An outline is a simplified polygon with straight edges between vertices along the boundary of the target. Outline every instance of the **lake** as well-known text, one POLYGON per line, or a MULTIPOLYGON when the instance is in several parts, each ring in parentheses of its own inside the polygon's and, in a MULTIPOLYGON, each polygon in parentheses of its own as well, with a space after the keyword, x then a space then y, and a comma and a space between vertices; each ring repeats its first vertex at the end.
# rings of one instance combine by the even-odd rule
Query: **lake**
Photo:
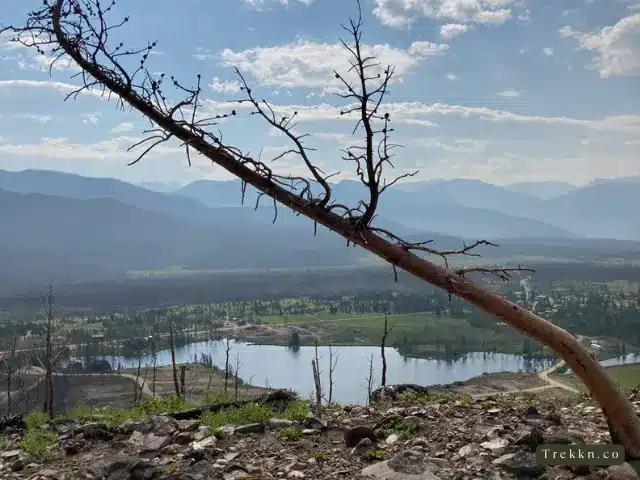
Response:
MULTIPOLYGON (((392 348, 386 348, 387 368, 387 384, 412 383, 427 386, 467 380, 485 373, 510 372, 533 372, 542 370, 554 364, 551 359, 526 359, 521 356, 498 353, 470 353, 454 360, 436 359, 417 359, 405 357, 392 348)), ((257 345, 231 341, 230 363, 234 366, 237 356, 242 364, 238 376, 253 385, 292 389, 305 398, 314 392, 311 363, 314 356, 314 347, 302 347, 296 351, 280 346, 257 345)), ((369 368, 369 357, 373 355, 375 386, 379 386, 381 371, 380 347, 370 346, 338 346, 332 347, 338 359, 334 374, 334 401, 347 404, 364 403, 366 399, 366 387, 369 368)), ((202 354, 211 355, 214 364, 224 369, 225 357, 225 341, 203 341, 176 348, 176 363, 192 362, 202 354)), ((328 389, 329 347, 318 347, 323 388, 328 389)), ((115 366, 119 364, 124 368, 138 367, 138 357, 108 356, 103 358, 115 366)), ((157 366, 172 364, 169 349, 157 352, 157 366)), ((142 365, 152 365, 152 356, 142 357, 142 365)))

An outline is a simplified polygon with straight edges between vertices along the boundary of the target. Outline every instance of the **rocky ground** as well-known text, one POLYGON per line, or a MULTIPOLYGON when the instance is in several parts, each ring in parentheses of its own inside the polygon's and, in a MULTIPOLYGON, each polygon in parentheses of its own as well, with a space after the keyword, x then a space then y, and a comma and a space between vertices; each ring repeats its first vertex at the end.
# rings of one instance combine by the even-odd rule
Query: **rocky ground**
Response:
MULTIPOLYGON (((227 425, 213 430, 196 419, 178 420, 168 415, 153 416, 142 422, 127 421, 112 429, 101 423, 81 423, 67 419, 58 419, 41 427, 58 433, 59 445, 44 457, 33 457, 20 448, 24 431, 5 431, 0 454, 0 478, 41 479, 225 479, 275 479, 484 480, 532 478, 554 480, 581 478, 590 479, 628 480, 640 478, 630 463, 612 467, 546 467, 536 463, 534 448, 541 443, 609 443, 610 439, 606 423, 599 409, 584 398, 540 398, 533 395, 495 397, 474 401, 467 397, 450 396, 437 398, 407 394, 400 398, 382 401, 372 407, 352 406, 326 408, 321 420, 311 415, 298 422, 277 417, 277 413, 268 421, 243 425, 227 425)), ((635 397, 635 405, 640 413, 640 398, 635 397)))

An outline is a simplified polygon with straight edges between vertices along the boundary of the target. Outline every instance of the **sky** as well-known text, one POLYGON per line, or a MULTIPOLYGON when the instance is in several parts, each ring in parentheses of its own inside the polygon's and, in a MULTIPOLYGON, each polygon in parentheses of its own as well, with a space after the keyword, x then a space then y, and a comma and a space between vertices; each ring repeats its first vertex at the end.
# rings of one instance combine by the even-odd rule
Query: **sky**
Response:
MULTIPOLYGON (((598 178, 640 175, 640 0, 362 0, 363 50, 376 56, 382 69, 391 64, 396 70, 382 111, 390 113, 393 142, 400 145, 393 160, 396 174, 419 171, 411 180, 473 178, 496 184, 530 181, 563 181, 581 185, 598 178)), ((340 172, 334 179, 355 178, 354 165, 342 159, 344 147, 362 142, 362 131, 351 134, 356 121, 339 113, 348 102, 335 95, 341 91, 335 71, 348 76, 350 55, 340 42, 354 43, 341 25, 358 12, 355 0, 184 0, 120 1, 111 14, 114 21, 130 15, 130 21, 114 34, 114 42, 123 41, 126 46, 145 46, 150 40, 159 42, 148 62, 149 71, 173 75, 186 85, 192 85, 200 73, 204 87, 202 113, 220 114, 235 109, 238 115, 213 127, 226 142, 266 161, 293 147, 283 135, 253 114, 247 103, 235 103, 245 98, 233 68, 238 67, 257 98, 266 100, 278 115, 299 112, 295 134, 309 133, 305 140, 311 159, 327 173, 340 172)), ((49 71, 52 58, 11 42, 9 34, 0 36, 0 170, 49 169, 99 177, 112 177, 131 182, 167 182, 185 184, 195 180, 233 178, 203 157, 195 157, 190 167, 179 144, 165 144, 133 166, 126 165, 138 155, 127 149, 141 139, 149 123, 138 112, 117 110, 115 102, 91 93, 64 102, 65 95, 79 84, 76 65, 63 59, 49 71)), ((24 24, 27 12, 43 5, 41 0, 0 3, 0 20, 5 24, 24 24)), ((272 162, 273 170, 305 174, 300 157, 289 155, 272 162)))

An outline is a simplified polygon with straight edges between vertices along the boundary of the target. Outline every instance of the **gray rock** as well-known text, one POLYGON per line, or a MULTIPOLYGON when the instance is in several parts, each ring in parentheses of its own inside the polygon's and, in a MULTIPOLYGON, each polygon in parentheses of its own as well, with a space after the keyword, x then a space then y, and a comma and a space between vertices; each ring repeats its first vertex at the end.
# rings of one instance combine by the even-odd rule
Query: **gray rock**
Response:
POLYGON ((373 443, 377 443, 377 437, 374 430, 370 427, 363 425, 357 426, 345 429, 343 433, 345 444, 348 448, 353 448, 364 438, 370 439, 373 443))
POLYGON ((389 435, 386 439, 385 442, 387 445, 392 445, 398 442, 400 438, 400 435, 394 433, 394 434, 389 435))
POLYGON ((126 435, 130 435, 135 431, 139 429, 142 423, 131 420, 127 420, 121 424, 116 428, 118 432, 126 435))
POLYGON ((382 480, 440 480, 436 473, 440 469, 436 465, 425 460, 423 456, 420 452, 412 451, 406 451, 400 453, 391 459, 387 461, 380 462, 365 468, 360 472, 362 476, 373 479, 382 480))
POLYGON ((457 455, 462 458, 469 457, 467 456, 477 455, 479 452, 479 446, 473 443, 471 443, 464 446, 459 449, 457 455))
POLYGON ((180 431, 173 435, 172 442, 178 445, 186 445, 190 443, 193 439, 193 433, 186 431, 184 431, 180 432, 180 431))
POLYGON ((538 410, 535 406, 530 406, 525 410, 524 415, 524 416, 529 417, 536 417, 540 416, 540 412, 538 410))
POLYGON ((636 471, 629 463, 622 463, 624 464, 612 466, 607 469, 607 480, 636 480, 640 479, 640 475, 636 471))
POLYGON ((368 438, 362 438, 358 443, 351 451, 351 455, 358 456, 363 456, 366 452, 375 448, 374 443, 368 438))
POLYGON ((176 425, 177 429, 182 432, 192 432, 198 430, 200 426, 200 422, 197 420, 177 420, 176 425))
POLYGON ((485 449, 489 450, 493 453, 499 455, 504 453, 509 445, 509 443, 506 439, 500 438, 496 438, 489 441, 481 443, 480 446, 485 449))
POLYGON ((144 434, 139 431, 135 431, 128 440, 128 443, 137 449, 141 452, 158 452, 171 443, 171 437, 167 435, 163 436, 157 435, 153 433, 148 433, 144 434))
POLYGON ((217 429, 219 433, 223 436, 231 436, 235 434, 236 430, 236 426, 232 425, 226 425, 222 426, 217 429))
POLYGON ((551 412, 544 417, 545 419, 546 420, 559 426, 562 425, 562 418, 559 412, 551 412))
POLYGON ((11 461, 16 459, 25 453, 21 450, 17 449, 13 450, 7 451, 0 453, 0 458, 3 460, 7 461, 11 461))
POLYGON ((211 431, 209 427, 207 426, 201 426, 197 429, 199 430, 194 434, 193 438, 195 441, 199 441, 203 440, 211 435, 211 431))
POLYGON ((238 434, 262 433, 264 433, 265 429, 265 425, 261 423, 253 423, 249 424, 243 425, 235 427, 235 433, 238 434))
POLYGON ((135 480, 150 480, 157 474, 158 469, 147 460, 136 457, 123 454, 117 454, 106 459, 94 462, 93 464, 87 466, 85 472, 85 476, 79 478, 102 478, 106 480, 120 480, 124 478, 135 480))
POLYGON ((177 429, 177 421, 171 417, 158 415, 150 418, 140 426, 139 431, 144 434, 152 433, 159 436, 172 435, 177 429))
POLYGON ((211 436, 199 441, 193 442, 191 445, 192 450, 197 452, 204 451, 208 449, 212 448, 216 445, 217 441, 216 437, 211 436))
POLYGON ((537 462, 535 454, 524 452, 517 452, 504 455, 493 461, 493 464, 499 466, 506 471, 514 474, 520 478, 528 478, 537 477, 545 473, 546 467, 537 462))
POLYGON ((559 432, 544 433, 544 443, 561 444, 569 444, 576 443, 585 444, 584 440, 581 435, 577 434, 574 432, 557 431, 559 432))
MULTIPOLYGON (((196 461, 191 467, 189 467, 185 473, 189 475, 193 480, 204 480, 217 479, 221 478, 220 473, 208 462, 204 460, 196 461)), ((180 477, 176 477, 181 480, 186 479, 186 475, 181 472, 180 477)))
POLYGON ((92 440, 107 441, 114 437, 113 435, 104 424, 96 423, 89 423, 82 426, 82 432, 85 439, 92 440))
POLYGON ((278 418, 272 418, 270 419, 269 419, 267 424, 270 428, 275 430, 284 428, 288 428, 293 426, 297 423, 291 420, 278 418))
POLYGON ((308 415, 301 424, 305 428, 321 430, 325 430, 327 427, 327 422, 312 415, 308 415))

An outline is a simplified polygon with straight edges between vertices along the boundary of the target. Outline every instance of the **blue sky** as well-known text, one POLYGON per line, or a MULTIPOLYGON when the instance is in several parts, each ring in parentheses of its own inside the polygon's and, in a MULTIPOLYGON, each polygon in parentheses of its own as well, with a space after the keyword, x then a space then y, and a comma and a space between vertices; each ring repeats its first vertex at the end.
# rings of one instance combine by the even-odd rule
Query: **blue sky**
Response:
MULTIPOLYGON (((640 0, 363 0, 364 44, 384 64, 395 64, 396 74, 386 106, 395 128, 393 140, 405 147, 396 151, 395 166, 399 173, 420 169, 416 180, 443 178, 475 178, 498 184, 526 181, 561 180, 579 184, 603 177, 640 175, 640 0)), ((313 159, 327 171, 342 171, 341 178, 353 176, 352 167, 341 160, 341 149, 354 142, 350 134, 354 122, 338 116, 343 101, 337 97, 333 68, 345 73, 349 60, 338 40, 350 40, 340 26, 356 9, 352 0, 157 0, 153 1, 120 1, 113 18, 130 15, 132 19, 118 35, 128 45, 143 45, 155 39, 159 44, 149 63, 150 70, 174 75, 187 84, 200 72, 204 78, 207 112, 222 113, 234 106, 240 115, 218 125, 225 141, 267 159, 290 147, 285 140, 243 106, 227 103, 242 98, 232 66, 240 68, 257 95, 269 101, 278 112, 300 112, 297 133, 309 132, 313 159)), ((46 168, 93 176, 110 176, 133 182, 187 182, 202 178, 225 179, 230 175, 199 157, 190 168, 178 145, 167 145, 131 168, 125 164, 136 156, 127 150, 148 125, 137 113, 116 111, 116 104, 89 94, 63 103, 64 95, 76 83, 74 66, 62 61, 49 77, 49 59, 11 43, 8 35, 0 38, 0 169, 46 168)), ((4 23, 21 23, 27 11, 40 6, 42 1, 24 0, 0 5, 0 17, 4 23)), ((297 157, 287 157, 274 163, 275 170, 305 172, 297 157)))

